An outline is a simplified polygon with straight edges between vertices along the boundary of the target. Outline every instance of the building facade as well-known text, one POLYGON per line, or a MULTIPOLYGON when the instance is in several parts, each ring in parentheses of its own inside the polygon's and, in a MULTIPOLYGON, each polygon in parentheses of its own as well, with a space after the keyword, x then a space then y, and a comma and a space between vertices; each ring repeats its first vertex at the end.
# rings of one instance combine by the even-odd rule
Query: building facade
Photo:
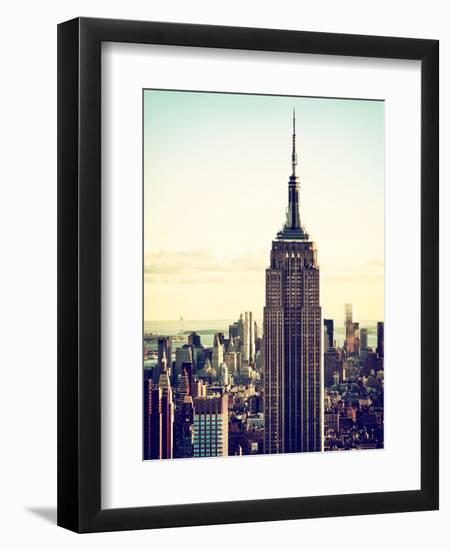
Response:
POLYGON ((228 456, 228 396, 220 397, 201 397, 194 399, 194 425, 193 448, 193 457, 200 457, 228 456))
POLYGON ((322 327, 319 284, 319 269, 315 244, 301 225, 299 204, 300 182, 296 174, 297 158, 296 152, 295 113, 293 123, 292 172, 288 186, 289 198, 285 225, 272 243, 269 267, 266 271, 266 292, 264 314, 264 410, 265 428, 264 453, 310 452, 322 450, 322 435, 323 425, 321 353, 322 327))

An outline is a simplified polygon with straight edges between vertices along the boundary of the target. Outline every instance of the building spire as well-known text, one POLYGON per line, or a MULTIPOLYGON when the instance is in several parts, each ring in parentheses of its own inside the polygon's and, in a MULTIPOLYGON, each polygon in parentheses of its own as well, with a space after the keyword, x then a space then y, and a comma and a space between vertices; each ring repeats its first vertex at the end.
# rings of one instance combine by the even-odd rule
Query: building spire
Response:
POLYGON ((295 107, 293 110, 293 124, 292 145, 292 175, 295 176, 296 174, 297 159, 296 146, 296 142, 295 113, 295 107))
POLYGON ((286 211, 286 221, 282 230, 276 235, 281 239, 307 240, 309 236, 301 225, 300 216, 300 182, 296 172, 297 161, 296 142, 296 129, 295 108, 293 109, 292 128, 292 155, 291 159, 292 165, 292 173, 289 179, 288 190, 288 207, 286 211))

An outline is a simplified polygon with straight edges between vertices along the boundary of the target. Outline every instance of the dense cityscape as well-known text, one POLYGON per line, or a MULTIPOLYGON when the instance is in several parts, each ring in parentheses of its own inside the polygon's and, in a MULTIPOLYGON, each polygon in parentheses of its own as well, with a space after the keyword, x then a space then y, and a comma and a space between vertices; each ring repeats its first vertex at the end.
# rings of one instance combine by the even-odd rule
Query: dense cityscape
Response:
POLYGON ((272 243, 269 266, 266 270, 266 286, 262 331, 252 312, 246 311, 224 331, 183 331, 170 335, 157 332, 144 333, 143 428, 143 460, 158 459, 351 450, 382 448, 384 443, 383 395, 384 323, 380 320, 375 326, 361 326, 354 320, 352 304, 346 304, 343 341, 339 343, 336 336, 338 331, 333 319, 322 319, 317 248, 300 222, 300 182, 296 172, 297 162, 294 112, 292 143, 292 169, 288 187, 288 205, 285 224, 272 243), (376 346, 368 344, 376 329, 376 346))

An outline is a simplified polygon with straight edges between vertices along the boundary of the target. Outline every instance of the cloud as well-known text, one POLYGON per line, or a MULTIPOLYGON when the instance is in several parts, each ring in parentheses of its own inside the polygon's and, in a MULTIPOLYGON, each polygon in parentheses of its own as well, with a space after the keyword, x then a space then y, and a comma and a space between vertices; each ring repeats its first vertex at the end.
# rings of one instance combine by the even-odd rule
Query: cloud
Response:
POLYGON ((195 249, 193 250, 159 250, 148 252, 144 255, 144 272, 146 280, 158 283, 179 283, 183 284, 198 283, 213 283, 234 282, 237 276, 242 277, 243 273, 250 275, 256 273, 263 274, 268 262, 267 254, 261 250, 244 256, 228 257, 220 257, 208 249, 195 249))
POLYGON ((384 275, 379 273, 361 272, 348 271, 344 272, 329 272, 322 278, 335 283, 349 283, 358 284, 383 283, 384 279, 384 275))
MULTIPOLYGON (((152 283, 163 284, 234 284, 251 280, 264 280, 264 272, 268 265, 269 258, 267 251, 261 250, 242 256, 220 256, 209 249, 193 249, 191 250, 158 250, 147 252, 144 256, 144 268, 145 280, 152 283)), ((332 283, 377 284, 384 282, 384 263, 382 258, 372 258, 356 265, 337 269, 332 265, 321 265, 321 274, 324 279, 332 283)))
POLYGON ((383 258, 375 257, 374 258, 362 259, 355 258, 354 264, 346 267, 338 266, 336 269, 336 264, 330 263, 321 263, 321 278, 334 283, 345 283, 358 284, 383 283, 384 279, 384 263, 383 258))

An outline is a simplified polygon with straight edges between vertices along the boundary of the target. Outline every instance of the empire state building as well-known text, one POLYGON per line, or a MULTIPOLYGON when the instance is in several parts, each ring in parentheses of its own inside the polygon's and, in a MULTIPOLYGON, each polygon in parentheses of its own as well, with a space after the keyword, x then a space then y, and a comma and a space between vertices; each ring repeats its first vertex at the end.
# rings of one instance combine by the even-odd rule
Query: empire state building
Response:
POLYGON ((264 390, 265 453, 284 453, 322 451, 322 383, 321 360, 321 312, 319 290, 319 270, 316 246, 300 223, 300 181, 296 174, 297 160, 294 110, 292 145, 292 171, 288 186, 288 205, 285 224, 273 242, 270 257, 270 265, 266 271, 266 290, 264 314, 264 390))

